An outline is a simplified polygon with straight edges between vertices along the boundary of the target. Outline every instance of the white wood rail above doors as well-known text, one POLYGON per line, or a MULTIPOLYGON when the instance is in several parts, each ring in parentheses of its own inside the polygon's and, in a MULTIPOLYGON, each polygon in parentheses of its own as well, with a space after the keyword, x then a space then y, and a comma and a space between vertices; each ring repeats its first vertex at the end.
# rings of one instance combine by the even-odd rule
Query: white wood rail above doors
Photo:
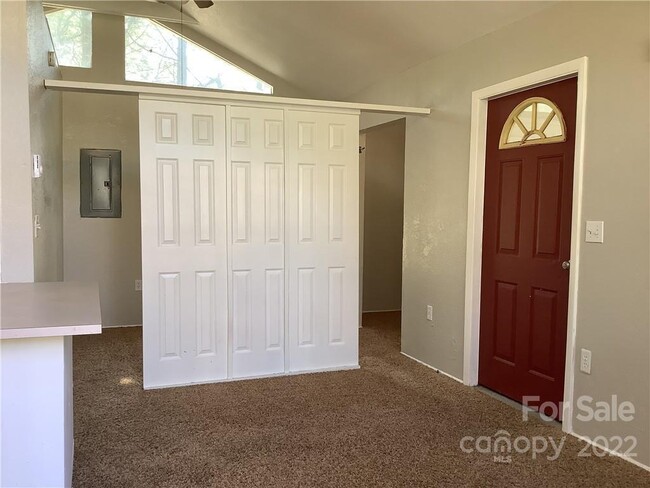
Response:
POLYGON ((295 98, 277 97, 270 95, 263 95, 190 88, 124 84, 113 84, 60 80, 44 80, 44 88, 61 91, 131 95, 136 96, 140 95, 197 98, 220 100, 231 102, 274 104, 286 106, 300 106, 333 109, 358 110, 363 112, 410 115, 428 115, 432 112, 430 108, 386 105, 295 98))

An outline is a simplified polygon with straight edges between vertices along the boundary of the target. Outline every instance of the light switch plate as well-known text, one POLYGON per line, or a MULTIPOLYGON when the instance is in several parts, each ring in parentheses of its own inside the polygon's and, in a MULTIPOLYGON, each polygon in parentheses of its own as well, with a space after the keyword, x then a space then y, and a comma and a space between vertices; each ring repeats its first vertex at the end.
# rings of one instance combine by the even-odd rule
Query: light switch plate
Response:
POLYGON ((604 221, 587 221, 586 226, 585 241, 592 243, 604 243, 604 221))
POLYGON ((42 160, 41 156, 37 154, 33 154, 32 157, 32 174, 33 178, 38 178, 42 176, 43 172, 42 160))
POLYGON ((34 234, 34 238, 38 238, 39 236, 39 231, 40 231, 42 227, 41 226, 40 217, 37 213, 36 215, 35 213, 33 221, 34 234))

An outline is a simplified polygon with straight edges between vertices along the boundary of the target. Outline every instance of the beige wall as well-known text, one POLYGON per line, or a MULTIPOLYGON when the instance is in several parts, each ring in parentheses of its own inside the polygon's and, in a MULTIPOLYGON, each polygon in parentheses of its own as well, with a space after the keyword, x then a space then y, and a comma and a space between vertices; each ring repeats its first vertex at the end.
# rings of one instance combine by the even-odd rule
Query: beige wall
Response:
POLYGON ((63 146, 64 176, 63 180, 65 241, 64 248, 65 280, 95 281, 99 282, 103 326, 141 324, 141 293, 135 291, 134 283, 141 273, 140 230, 138 112, 137 99, 119 96, 64 93, 63 146), (81 148, 117 149, 122 151, 122 218, 81 218, 79 211, 80 204, 79 153, 81 148))
POLYGON ((15 2, 0 2, 0 91, 1 131, 0 157, 1 165, 0 183, 1 187, 2 231, 1 278, 3 282, 31 282, 34 278, 33 259, 31 177, 29 105, 28 87, 29 83, 27 32, 27 5, 25 1, 15 2))
MULTIPOLYGON (((142 324, 141 292, 135 292, 134 282, 141 274, 139 156, 138 97, 97 94, 63 93, 63 154, 64 176, 63 181, 64 207, 64 275, 66 280, 99 281, 103 326, 142 324), (117 149, 122 151, 122 219, 79 218, 79 152, 81 148, 117 149)), ((120 15, 93 14, 93 56, 91 69, 62 67, 63 79, 110 83, 124 83, 124 20, 120 15)), ((239 58, 231 60, 241 63, 245 69, 274 85, 276 96, 300 96, 299 92, 282 80, 239 58)), ((188 38, 203 42, 212 51, 225 56, 231 53, 218 45, 194 33, 186 25, 183 32, 188 38)))
POLYGON ((365 130, 365 156, 363 242, 363 311, 401 310, 402 265, 402 240, 404 197, 404 176, 405 118, 365 130))
POLYGON ((59 68, 48 66, 48 51, 54 50, 41 3, 36 1, 29 1, 27 9, 27 17, 29 61, 29 88, 31 153, 41 155, 44 170, 42 177, 32 180, 32 210, 34 215, 39 215, 41 228, 33 243, 34 251, 34 281, 61 281, 63 277, 62 162, 62 94, 43 88, 43 79, 59 79, 61 76, 59 68))
POLYGON ((583 244, 578 296, 577 347, 592 350, 592 375, 576 372, 575 393, 608 402, 613 394, 636 405, 636 416, 634 422, 580 422, 574 419, 574 431, 587 436, 633 435, 638 438, 637 461, 650 466, 650 305, 649 118, 649 3, 596 3, 566 2, 502 29, 373 86, 353 98, 362 101, 433 107, 431 117, 407 119, 406 155, 402 349, 409 354, 458 378, 462 377, 463 350, 464 292, 471 92, 475 90, 583 56, 589 56, 583 207, 584 220, 605 220, 605 244, 583 244), (426 303, 434 303, 434 323, 426 322, 426 303))
MULTIPOLYGON (((63 149, 64 275, 66 280, 95 281, 99 283, 103 326, 141 324, 141 292, 135 291, 135 280, 140 279, 141 269, 139 180, 138 103, 137 97, 96 94, 63 93, 63 149), (81 148, 116 149, 122 151, 122 218, 80 218, 79 158, 81 148)), ((124 48, 123 19, 119 16, 93 15, 93 50, 92 69, 62 68, 63 78, 88 81, 122 83, 124 78, 124 48)))
POLYGON ((2 116, 1 171, 2 245, 1 258, 2 282, 56 281, 62 279, 63 273, 62 255, 63 243, 61 193, 61 94, 44 91, 42 79, 60 77, 59 69, 47 67, 48 51, 52 49, 49 34, 40 2, 32 1, 0 2, 1 20, 1 106, 2 116), (41 178, 32 179, 31 154, 41 154, 45 173, 41 178), (33 238, 33 215, 39 215, 42 227, 37 238, 33 238))

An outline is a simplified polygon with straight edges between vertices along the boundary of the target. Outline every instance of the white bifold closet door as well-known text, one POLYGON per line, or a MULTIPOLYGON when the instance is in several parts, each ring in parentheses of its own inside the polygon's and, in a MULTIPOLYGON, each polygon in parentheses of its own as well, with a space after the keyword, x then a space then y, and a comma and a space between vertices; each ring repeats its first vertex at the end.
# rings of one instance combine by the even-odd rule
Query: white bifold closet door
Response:
POLYGON ((284 114, 283 109, 270 109, 232 106, 230 110, 230 138, 229 168, 230 182, 231 262, 230 283, 231 289, 232 377, 237 378, 281 373, 285 372, 284 337, 285 320, 284 217, 284 114))
POLYGON ((287 262, 289 286, 289 364, 291 372, 358 367, 359 283, 359 175, 358 146, 359 134, 358 114, 341 114, 288 110, 287 115, 287 262))
POLYGON ((143 332, 144 388, 215 381, 226 378, 228 365, 227 332, 228 309, 227 292, 226 182, 225 107, 211 104, 181 103, 140 99, 140 119, 143 297, 143 332))

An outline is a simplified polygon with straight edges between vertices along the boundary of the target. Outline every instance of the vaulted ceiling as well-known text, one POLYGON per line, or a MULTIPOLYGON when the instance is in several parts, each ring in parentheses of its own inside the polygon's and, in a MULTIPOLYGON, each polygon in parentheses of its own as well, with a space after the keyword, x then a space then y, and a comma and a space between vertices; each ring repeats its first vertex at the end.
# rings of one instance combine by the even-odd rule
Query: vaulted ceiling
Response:
POLYGON ((550 6, 551 2, 515 2, 493 1, 469 2, 368 2, 314 2, 310 1, 290 2, 217 2, 208 9, 198 9, 192 1, 183 7, 200 23, 192 27, 268 71, 286 80, 311 96, 319 98, 344 99, 389 75, 398 73, 440 54, 550 6))
POLYGON ((106 0, 44 0, 59 5, 76 5, 108 13, 127 13, 133 15, 155 16, 148 12, 158 12, 159 19, 168 21, 176 15, 186 25, 263 69, 283 79, 311 98, 345 99, 387 76, 398 73, 472 40, 480 37, 550 6, 555 2, 544 1, 250 1, 231 1, 215 0, 212 7, 201 9, 192 1, 166 0, 115 1, 106 0))

